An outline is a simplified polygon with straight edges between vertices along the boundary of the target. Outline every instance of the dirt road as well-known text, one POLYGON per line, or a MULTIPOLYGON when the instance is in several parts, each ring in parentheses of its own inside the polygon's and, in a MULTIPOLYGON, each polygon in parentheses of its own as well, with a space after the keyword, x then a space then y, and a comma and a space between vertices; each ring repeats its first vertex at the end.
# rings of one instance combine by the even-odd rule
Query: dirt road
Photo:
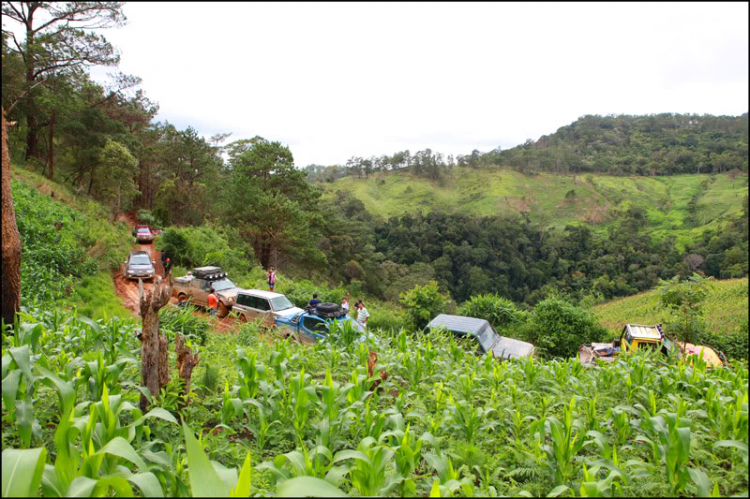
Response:
MULTIPOLYGON (((121 265, 120 269, 113 274, 113 278, 117 294, 121 297, 124 306, 133 311, 135 316, 139 316, 139 294, 138 281, 128 279, 123 275, 124 265, 121 265)), ((155 261, 155 267, 157 275, 164 277, 164 270, 161 258, 161 253, 155 249, 155 242, 150 244, 136 244, 130 251, 144 251, 148 253, 151 259, 155 261)), ((118 221, 124 222, 134 229, 137 221, 135 211, 130 211, 122 214, 118 217, 118 221)), ((153 288, 153 283, 144 281, 144 290, 153 288)))
MULTIPOLYGON (((132 311, 135 316, 139 316, 139 294, 138 281, 128 279, 123 275, 124 265, 122 265, 120 269, 113 274, 113 279, 118 296, 121 298, 124 306, 132 311)), ((155 267, 157 276, 165 277, 164 268, 161 259, 161 252, 156 250, 155 243, 147 244, 136 244, 130 251, 144 251, 148 253, 151 259, 155 261, 155 267)), ((236 328, 239 324, 234 316, 230 315, 222 319, 214 318, 215 323, 214 325, 215 331, 225 333, 236 328)), ((137 224, 135 212, 132 211, 121 214, 118 218, 118 220, 128 224, 131 228, 137 224)), ((152 289, 153 283, 144 281, 144 290, 152 289)), ((194 312, 197 315, 208 316, 208 314, 201 309, 194 312)), ((171 297, 171 303, 177 304, 177 298, 171 297)))

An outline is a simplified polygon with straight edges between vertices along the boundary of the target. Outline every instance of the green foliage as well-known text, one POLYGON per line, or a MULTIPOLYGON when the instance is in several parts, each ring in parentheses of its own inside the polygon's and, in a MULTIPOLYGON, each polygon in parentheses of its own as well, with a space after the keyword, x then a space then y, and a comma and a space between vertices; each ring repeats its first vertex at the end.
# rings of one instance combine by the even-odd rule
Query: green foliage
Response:
POLYGON ((574 357, 580 345, 604 340, 607 334, 606 330, 600 325, 592 312, 577 307, 557 297, 550 297, 537 304, 529 317, 527 325, 523 327, 527 341, 532 342, 541 353, 549 356, 574 357))
POLYGON ((159 228, 163 227, 163 223, 151 210, 143 209, 137 209, 137 219, 140 223, 148 225, 152 228, 159 228))
POLYGON ((236 273, 240 275, 249 271, 252 259, 252 252, 249 248, 237 249, 230 244, 231 234, 231 228, 218 228, 208 225, 197 227, 168 227, 156 241, 156 248, 168 255, 174 264, 190 268, 211 265, 221 266, 231 276, 236 273))
POLYGON ((707 279, 696 274, 681 282, 677 276, 669 281, 663 282, 659 289, 660 303, 672 313, 672 320, 667 324, 667 328, 677 339, 695 344, 698 335, 705 327, 702 319, 703 315, 702 303, 709 294, 711 286, 711 278, 707 279))
POLYGON ((511 301, 501 297, 496 294, 490 293, 486 294, 472 296, 470 299, 463 303, 459 310, 459 315, 484 319, 488 321, 492 325, 495 330, 499 331, 516 328, 525 322, 526 318, 526 313, 517 309, 511 301))
POLYGON ((206 344, 209 327, 209 322, 205 317, 194 314, 195 307, 189 305, 182 308, 171 306, 163 307, 159 312, 160 327, 164 330, 169 331, 173 337, 177 332, 201 345, 206 344))
POLYGON ((414 330, 421 330, 436 316, 444 312, 450 299, 449 295, 440 292, 438 285, 435 281, 431 281, 430 283, 424 286, 416 286, 408 292, 401 294, 400 303, 404 306, 405 312, 405 320, 414 330))

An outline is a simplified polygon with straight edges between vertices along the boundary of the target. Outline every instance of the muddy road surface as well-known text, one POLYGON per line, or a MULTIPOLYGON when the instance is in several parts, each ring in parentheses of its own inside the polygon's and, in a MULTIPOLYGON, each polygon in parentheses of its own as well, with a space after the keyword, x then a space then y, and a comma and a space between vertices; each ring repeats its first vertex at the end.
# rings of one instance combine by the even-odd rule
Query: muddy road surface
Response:
MULTIPOLYGON (((124 306, 133 311, 135 315, 139 315, 139 295, 138 280, 127 279, 123 273, 125 267, 123 263, 118 271, 113 274, 113 278, 117 294, 121 297, 124 306)), ((157 276, 164 277, 164 269, 161 260, 161 252, 157 251, 153 244, 136 244, 130 251, 146 251, 150 256, 151 260, 156 261, 155 266, 157 276)), ((147 281, 143 281, 144 290, 148 290, 153 288, 153 282, 147 281)))

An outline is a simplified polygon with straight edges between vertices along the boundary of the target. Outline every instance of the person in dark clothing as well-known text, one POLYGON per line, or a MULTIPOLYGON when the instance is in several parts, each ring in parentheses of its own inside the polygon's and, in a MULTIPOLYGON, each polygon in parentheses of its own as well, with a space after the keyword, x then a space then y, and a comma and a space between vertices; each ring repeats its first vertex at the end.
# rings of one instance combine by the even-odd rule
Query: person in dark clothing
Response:
POLYGON ((314 297, 310 300, 308 305, 311 307, 315 308, 321 301, 316 298, 318 297, 317 293, 314 293, 313 296, 314 297))
POLYGON ((171 268, 171 261, 169 257, 167 257, 164 266, 165 272, 165 276, 168 276, 170 272, 171 268))

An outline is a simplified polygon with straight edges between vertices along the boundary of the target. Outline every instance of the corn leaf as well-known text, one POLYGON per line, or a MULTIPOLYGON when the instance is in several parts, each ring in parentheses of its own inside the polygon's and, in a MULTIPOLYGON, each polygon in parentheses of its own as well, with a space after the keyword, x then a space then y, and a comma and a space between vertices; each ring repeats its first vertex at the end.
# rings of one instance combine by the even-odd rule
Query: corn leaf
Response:
POLYGON ((201 448, 187 424, 183 422, 183 429, 189 466, 188 470, 193 497, 224 497, 229 495, 230 490, 224 483, 216 471, 205 453, 201 448))
POLYGON ((328 482, 322 479, 306 476, 302 476, 283 481, 277 486, 276 497, 346 497, 345 493, 328 482))
POLYGON ((6 449, 2 451, 2 497, 37 497, 39 493, 39 488, 44 470, 47 451, 44 447, 32 449, 6 449))

